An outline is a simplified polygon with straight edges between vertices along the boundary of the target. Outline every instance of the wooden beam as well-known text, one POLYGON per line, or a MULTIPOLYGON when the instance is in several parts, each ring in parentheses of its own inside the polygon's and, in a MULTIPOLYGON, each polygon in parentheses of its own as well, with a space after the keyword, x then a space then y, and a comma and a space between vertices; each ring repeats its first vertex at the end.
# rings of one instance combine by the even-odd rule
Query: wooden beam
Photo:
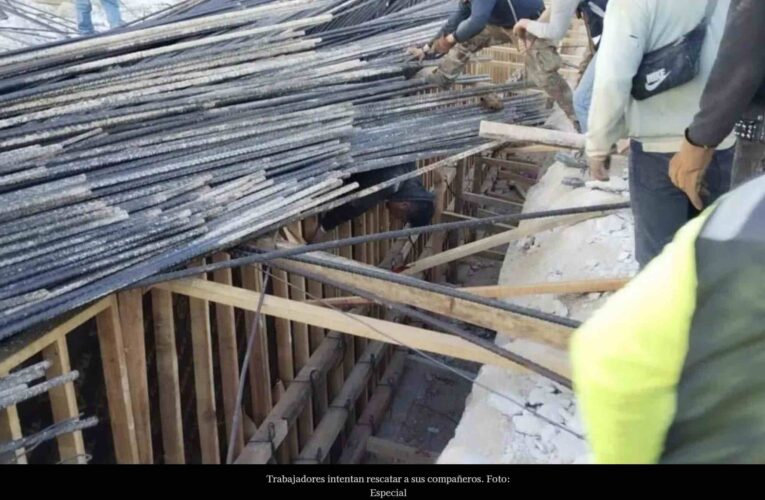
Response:
MULTIPOLYGON (((236 402, 238 385, 240 372, 234 308, 230 306, 216 303, 215 307, 221 381, 221 388, 226 427, 226 445, 234 448, 234 456, 238 455, 244 445, 243 428, 240 421, 234 434, 234 442, 228 442, 231 435, 236 402)), ((229 267, 212 272, 214 281, 231 287, 233 281, 232 271, 229 267)), ((230 260, 229 254, 221 252, 213 255, 213 262, 224 262, 230 260)))
MULTIPOLYGON (((253 421, 256 426, 261 424, 273 407, 268 340, 265 317, 261 314, 252 353, 249 370, 249 377, 251 393, 253 421)), ((245 289, 263 293, 263 279, 262 274, 256 266, 246 266, 241 268, 242 276, 242 284, 245 289)), ((255 313, 248 310, 245 314, 245 327, 249 336, 252 329, 255 313)))
MULTIPOLYGON (((506 298, 542 294, 576 294, 600 292, 610 292, 617 291, 629 282, 630 278, 613 278, 609 279, 600 279, 573 281, 552 282, 522 285, 500 285, 456 288, 459 290, 479 296, 490 298, 506 298)), ((338 307, 369 304, 369 300, 355 296, 349 296, 317 301, 308 301, 308 303, 320 305, 329 305, 338 307)))
POLYGON ((407 464, 434 464, 437 460, 438 454, 425 450, 419 449, 392 441, 380 438, 374 436, 370 436, 367 441, 367 446, 366 451, 381 458, 396 462, 407 464))
POLYGON ((4 340, 0 344, 0 373, 8 372, 39 352, 45 347, 64 337, 68 333, 108 308, 112 305, 112 299, 108 297, 99 300, 75 313, 70 317, 49 330, 37 330, 16 335, 4 340))
POLYGON ((118 306, 114 297, 110 296, 108 300, 110 305, 96 316, 97 328, 111 426, 114 443, 115 456, 118 463, 123 464, 133 464, 138 463, 139 459, 135 425, 122 335, 118 312, 118 306))
MULTIPOLYGON (((49 391, 54 423, 74 418, 78 418, 80 413, 77 405, 77 401, 73 383, 71 382, 54 388, 49 391)), ((60 461, 69 464, 87 464, 83 436, 80 430, 57 437, 57 441, 60 461)), ((46 378, 50 379, 71 372, 69 354, 65 336, 45 348, 42 352, 43 358, 52 364, 46 373, 46 378)))
POLYGON ((371 342, 367 346, 363 354, 353 368, 340 392, 333 401, 325 416, 319 423, 310 439, 301 452, 298 458, 300 462, 322 463, 326 457, 337 437, 342 430, 348 417, 354 401, 358 399, 365 388, 367 383, 374 372, 374 368, 381 358, 386 344, 379 342, 371 342))
POLYGON ((183 434, 183 423, 181 406, 178 367, 178 360, 173 312, 172 293, 166 290, 152 289, 152 304, 159 397, 160 417, 164 459, 166 464, 185 464, 185 454, 183 434))
POLYGON ((540 166, 535 163, 516 160, 504 160, 497 158, 481 158, 481 161, 488 165, 498 167, 497 177, 502 179, 505 174, 509 173, 508 170, 517 172, 519 174, 529 174, 532 178, 524 177, 525 181, 533 183, 537 181, 539 174, 540 166))
MULTIPOLYGON (((198 431, 200 442, 202 464, 220 464, 220 447, 219 443, 215 394, 215 390, 212 340, 209 302, 201 299, 189 298, 190 319, 197 419, 198 431)), ((204 265, 205 259, 197 259, 190 264, 193 266, 204 265)), ((198 278, 206 280, 206 273, 198 278)))
POLYGON ((630 278, 613 278, 609 279, 601 279, 570 281, 552 282, 523 285, 512 285, 506 286, 502 285, 465 288, 464 290, 477 295, 494 298, 507 298, 540 294, 578 294, 600 292, 611 292, 619 290, 629 282, 630 278))
MULTIPOLYGON (((14 405, 0 410, 0 442, 6 442, 23 438, 17 407, 14 405)), ((15 451, 15 455, 8 453, 7 458, 0 457, 0 463, 6 463, 27 464, 28 462, 26 458, 25 449, 22 448, 15 451)))
MULTIPOLYGON (((282 464, 290 464, 290 456, 289 443, 286 443, 290 430, 289 423, 285 420, 281 420, 276 422, 268 428, 269 455, 269 461, 272 456, 270 453, 272 450, 270 445, 273 443, 273 450, 275 450, 277 463, 282 464)), ((273 392, 273 401, 277 404, 286 396, 286 389, 283 383, 279 379, 275 384, 273 392)), ((255 439, 255 434, 251 439, 255 439)))
POLYGON ((515 146, 507 148, 504 151, 515 154, 545 154, 552 153, 564 150, 569 150, 572 149, 564 146, 558 146, 538 144, 531 144, 533 145, 519 146, 515 146))
MULTIPOLYGON (((367 291, 384 299, 402 303, 493 330, 506 333, 515 337, 527 338, 561 348, 567 347, 571 329, 554 324, 474 302, 400 284, 393 284, 387 281, 321 266, 305 264, 301 262, 289 261, 289 265, 313 273, 325 276, 329 279, 367 291)), ((349 268, 364 268, 361 264, 325 254, 314 253, 313 256, 329 262, 335 262, 349 268)))
POLYGON ((272 411, 260 426, 234 463, 241 464, 268 463, 272 456, 272 443, 274 448, 278 448, 286 439, 290 425, 294 423, 308 401, 311 390, 311 373, 325 374, 341 360, 343 352, 341 348, 342 343, 341 334, 330 332, 322 343, 312 355, 308 362, 300 371, 295 380, 299 383, 293 383, 277 401, 272 411))
MULTIPOLYGON (((443 222, 451 222, 472 220, 476 220, 478 218, 458 213, 446 211, 442 214, 443 222)), ((482 229, 491 234, 495 234, 514 229, 514 227, 506 224, 499 223, 485 226, 482 229)))
POLYGON ((408 352, 402 349, 396 349, 386 370, 381 379, 381 384, 377 386, 364 411, 349 436, 346 447, 343 451, 338 463, 345 464, 356 464, 361 462, 366 451, 366 441, 376 430, 393 397, 395 388, 404 371, 404 367, 408 352))
MULTIPOLYGON (((292 320, 297 320, 345 333, 362 336, 371 339, 423 350, 452 357, 514 370, 521 369, 516 363, 474 344, 455 336, 402 324, 336 311, 305 303, 299 303, 278 297, 267 295, 264 300, 263 309, 265 314, 292 320)), ((155 285, 158 288, 189 296, 227 304, 249 310, 255 309, 260 294, 246 290, 200 280, 186 279, 155 285)), ((517 342, 518 346, 513 345, 508 349, 566 378, 570 378, 570 368, 567 358, 558 356, 562 351, 533 343, 517 342)))
POLYGON ((153 464, 153 453, 148 382, 148 373, 145 344, 145 335, 143 305, 143 291, 138 289, 123 291, 117 295, 121 325, 125 347, 125 353, 134 419, 135 421, 139 460, 141 464, 153 464))
MULTIPOLYGON (((275 325, 277 340, 277 344, 278 372, 279 378, 287 387, 294 377, 294 369, 293 346, 290 323, 286 318, 277 316, 275 319, 275 325)), ((272 286, 274 295, 281 298, 285 298, 289 297, 289 292, 287 284, 287 273, 281 270, 272 270, 272 286)), ((265 309, 264 307, 263 312, 268 315, 265 309)))
POLYGON ((418 260, 407 268, 403 273, 410 275, 416 274, 435 266, 469 256, 479 252, 497 247, 519 239, 564 225, 572 225, 594 217, 602 216, 599 212, 541 219, 532 223, 528 223, 516 229, 484 238, 438 254, 418 260))
POLYGON ((585 144, 585 136, 581 134, 519 125, 487 121, 483 120, 480 125, 479 136, 483 138, 513 142, 528 142, 549 145, 566 147, 572 149, 583 149, 585 144))
POLYGON ((480 195, 473 193, 466 193, 462 193, 465 201, 471 203, 481 206, 488 206, 506 210, 510 213, 519 213, 522 211, 523 205, 519 203, 512 202, 485 195, 480 195))

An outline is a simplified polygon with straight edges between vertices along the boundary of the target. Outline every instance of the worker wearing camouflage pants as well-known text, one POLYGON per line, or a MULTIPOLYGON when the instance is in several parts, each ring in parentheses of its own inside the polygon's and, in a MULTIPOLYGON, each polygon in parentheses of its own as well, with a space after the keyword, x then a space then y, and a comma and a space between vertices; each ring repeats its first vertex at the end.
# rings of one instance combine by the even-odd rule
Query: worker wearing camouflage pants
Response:
MULTIPOLYGON (((572 102, 572 93, 568 84, 560 75, 558 71, 562 64, 562 60, 555 47, 549 42, 529 36, 526 40, 527 47, 524 51, 524 63, 526 67, 528 77, 540 88, 544 90, 561 108, 570 118, 575 119, 575 115, 572 102)), ((472 55, 489 46, 510 43, 517 44, 517 40, 511 29, 489 24, 477 35, 462 43, 457 43, 442 59, 435 72, 427 77, 429 81, 443 87, 449 87, 464 70, 472 55)))

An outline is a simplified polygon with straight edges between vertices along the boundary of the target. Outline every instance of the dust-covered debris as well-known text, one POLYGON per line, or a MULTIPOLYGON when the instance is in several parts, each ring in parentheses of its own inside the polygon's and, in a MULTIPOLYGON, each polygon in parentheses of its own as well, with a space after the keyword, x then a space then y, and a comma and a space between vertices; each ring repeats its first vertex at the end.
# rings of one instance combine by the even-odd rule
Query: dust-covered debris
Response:
MULTIPOLYGON (((519 370, 513 372, 485 365, 479 373, 454 437, 439 458, 439 463, 586 463, 588 452, 572 392, 555 384, 541 376, 519 370)), ((544 282, 626 277, 634 275, 639 267, 634 259, 633 222, 631 214, 625 210, 525 238, 509 247, 499 279, 501 285, 528 284, 544 282)), ((529 192, 524 208, 525 212, 625 201, 627 195, 622 164, 612 174, 612 180, 600 186, 584 185, 575 189, 561 181, 572 174, 572 170, 556 162, 529 192)), ((542 295, 513 298, 512 303, 563 316, 584 320, 605 301, 610 293, 588 293, 584 294, 542 295)), ((496 342, 501 345, 510 339, 498 335, 496 342)))

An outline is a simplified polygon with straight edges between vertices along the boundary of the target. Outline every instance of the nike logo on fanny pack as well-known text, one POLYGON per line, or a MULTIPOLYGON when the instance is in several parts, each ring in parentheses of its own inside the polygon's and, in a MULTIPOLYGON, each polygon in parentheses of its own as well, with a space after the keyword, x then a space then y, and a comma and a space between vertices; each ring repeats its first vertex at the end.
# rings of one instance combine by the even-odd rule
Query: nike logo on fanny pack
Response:
POLYGON ((656 89, 668 78, 671 73, 666 71, 667 70, 663 68, 659 70, 654 72, 647 75, 646 80, 645 89, 650 92, 656 89))

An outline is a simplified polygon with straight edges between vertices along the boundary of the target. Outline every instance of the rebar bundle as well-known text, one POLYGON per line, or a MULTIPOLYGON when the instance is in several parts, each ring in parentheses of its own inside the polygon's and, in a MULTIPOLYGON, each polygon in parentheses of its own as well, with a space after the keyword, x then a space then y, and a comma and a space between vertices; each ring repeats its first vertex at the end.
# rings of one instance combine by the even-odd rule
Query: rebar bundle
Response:
POLYGON ((405 47, 429 40, 452 8, 447 0, 256 0, 250 1, 192 0, 111 33, 0 55, 0 339, 199 256, 236 245, 354 191, 358 186, 345 181, 353 173, 458 152, 482 143, 477 130, 487 113, 476 106, 477 99, 489 92, 500 92, 505 98, 505 110, 491 115, 493 120, 539 125, 547 116, 544 97, 517 84, 472 88, 436 93, 422 80, 405 80, 405 47))

